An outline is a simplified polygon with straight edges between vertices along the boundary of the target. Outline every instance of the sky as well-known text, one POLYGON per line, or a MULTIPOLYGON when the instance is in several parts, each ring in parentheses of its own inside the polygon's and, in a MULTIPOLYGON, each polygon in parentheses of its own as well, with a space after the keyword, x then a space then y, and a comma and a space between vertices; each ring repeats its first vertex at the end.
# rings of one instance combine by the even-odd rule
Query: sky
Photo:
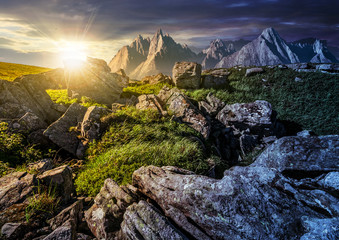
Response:
POLYGON ((138 34, 145 36, 152 36, 159 28, 168 33, 179 43, 186 44, 193 49, 201 49, 207 47, 211 41, 217 38, 232 40, 242 39, 251 40, 257 37, 266 27, 273 27, 278 31, 281 37, 288 41, 311 37, 327 40, 329 45, 339 47, 339 0, 252 0, 184 0, 103 0, 99 1, 89 0, 0 0, 0 61, 26 64, 49 67, 62 67, 62 61, 60 57, 60 49, 69 42, 85 46, 87 55, 110 61, 120 48, 131 43, 138 34))

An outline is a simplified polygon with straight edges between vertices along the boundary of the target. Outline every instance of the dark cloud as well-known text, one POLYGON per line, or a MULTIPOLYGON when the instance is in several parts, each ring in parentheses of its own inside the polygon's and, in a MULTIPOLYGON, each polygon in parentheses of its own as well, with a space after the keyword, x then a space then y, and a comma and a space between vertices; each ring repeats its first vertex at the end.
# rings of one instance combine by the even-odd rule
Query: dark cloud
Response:
POLYGON ((228 1, 222 0, 149 0, 145 1, 133 0, 104 0, 100 1, 90 0, 10 0, 0 0, 0 15, 9 16, 26 21, 39 32, 31 32, 29 36, 45 36, 56 39, 62 36, 66 38, 90 38, 96 40, 102 40, 134 38, 139 34, 153 34, 157 28, 161 27, 175 37, 180 34, 180 40, 185 40, 182 36, 186 31, 186 41, 197 46, 208 45, 209 41, 217 37, 230 40, 239 38, 254 39, 264 28, 273 27, 287 40, 294 40, 306 37, 315 37, 328 40, 330 44, 339 46, 339 19, 338 15, 339 1, 335 0, 255 0, 251 1, 247 0, 242 1, 232 0, 228 1))

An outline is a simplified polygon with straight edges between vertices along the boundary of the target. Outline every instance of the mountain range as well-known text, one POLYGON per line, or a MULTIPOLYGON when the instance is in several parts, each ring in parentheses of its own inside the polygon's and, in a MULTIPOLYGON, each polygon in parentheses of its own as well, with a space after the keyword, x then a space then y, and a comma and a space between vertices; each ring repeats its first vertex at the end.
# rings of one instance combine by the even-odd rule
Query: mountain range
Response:
POLYGON ((176 43, 169 34, 164 34, 160 28, 152 38, 144 38, 140 35, 128 46, 122 47, 109 63, 112 72, 115 72, 122 68, 132 79, 140 79, 145 76, 161 73, 171 75, 172 69, 175 62, 180 61, 194 61, 202 64, 203 69, 220 68, 227 68, 239 65, 246 66, 259 66, 283 64, 303 62, 323 63, 338 62, 334 55, 329 51, 326 41, 313 38, 309 38, 289 43, 284 40, 273 28, 266 28, 258 37, 252 41, 240 40, 234 41, 230 41, 218 39, 211 41, 210 46, 198 54, 194 53, 188 46, 176 43))

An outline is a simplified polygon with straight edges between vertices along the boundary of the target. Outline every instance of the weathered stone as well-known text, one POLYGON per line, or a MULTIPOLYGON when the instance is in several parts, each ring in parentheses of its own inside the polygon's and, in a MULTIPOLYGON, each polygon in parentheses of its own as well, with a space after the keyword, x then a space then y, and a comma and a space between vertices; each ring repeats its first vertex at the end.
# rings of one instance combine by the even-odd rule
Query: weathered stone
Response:
POLYGON ((109 68, 104 60, 97 59, 91 58, 87 58, 87 60, 84 64, 84 66, 77 71, 73 69, 69 69, 66 67, 65 71, 69 94, 70 96, 77 95, 80 97, 83 96, 89 97, 95 101, 99 103, 105 104, 109 105, 119 98, 123 88, 126 86, 126 81, 128 84, 128 78, 116 73, 111 73, 109 68))
POLYGON ((61 166, 48 171, 46 171, 36 177, 38 178, 36 179, 40 180, 43 185, 48 186, 56 187, 56 188, 58 195, 62 197, 61 201, 68 202, 71 198, 71 194, 73 193, 73 189, 72 172, 71 168, 66 165, 61 166))
POLYGON ((56 120, 61 114, 50 107, 54 104, 49 96, 43 88, 41 84, 41 80, 39 75, 30 75, 31 77, 24 76, 24 78, 11 82, 4 80, 0 80, 0 118, 7 119, 18 119, 25 115, 28 112, 32 113, 38 117, 38 118, 47 123, 50 123, 56 120))
POLYGON ((27 196, 31 195, 35 181, 35 176, 24 172, 15 172, 0 178, 0 211, 13 205, 13 204, 21 202, 25 200, 27 196))
POLYGON ((214 70, 206 72, 206 73, 202 75, 202 87, 205 88, 212 88, 225 87, 228 83, 228 75, 230 75, 230 72, 227 72, 227 70, 214 69, 214 70))
POLYGON ((96 197, 94 201, 95 203, 89 210, 85 212, 85 218, 89 228, 94 235, 99 239, 113 239, 117 231, 119 230, 121 222, 123 221, 123 216, 128 206, 139 200, 139 198, 136 193, 136 189, 131 186, 123 186, 119 187, 119 185, 111 179, 106 179, 104 185, 101 189, 99 194, 96 197))
POLYGON ((146 76, 143 78, 142 78, 141 82, 144 84, 154 84, 163 83, 172 84, 173 82, 170 76, 165 75, 161 73, 160 73, 156 75, 146 76))
POLYGON ((169 110, 173 112, 175 116, 183 122, 187 124, 194 129, 199 132, 207 139, 210 133, 211 127, 209 122, 198 109, 194 106, 184 94, 177 89, 173 89, 169 90, 168 88, 163 88, 160 92, 158 96, 167 106, 169 110))
POLYGON ((225 106, 225 103, 220 100, 221 99, 216 98, 213 94, 209 93, 206 98, 206 101, 200 101, 199 104, 199 111, 200 109, 203 113, 211 115, 213 117, 215 117, 220 110, 225 106))
POLYGON ((37 162, 27 164, 27 169, 30 171, 38 172, 39 173, 49 170, 53 169, 54 165, 53 164, 52 159, 44 159, 37 162))
POLYGON ((305 234, 301 236, 300 240, 327 240, 338 239, 339 237, 339 231, 338 226, 339 218, 332 218, 328 219, 328 218, 323 219, 317 218, 310 218, 306 216, 305 216, 301 218, 301 222, 302 226, 304 229, 305 234))
POLYGON ((27 204, 25 203, 17 203, 19 204, 14 204, 0 212, 0 228, 6 223, 13 222, 17 223, 24 222, 26 221, 25 208, 26 210, 27 204))
POLYGON ((245 73, 246 78, 248 76, 252 76, 256 74, 264 72, 265 71, 261 68, 250 68, 246 70, 246 75, 245 73))
POLYGON ((297 133, 297 136, 304 137, 308 137, 316 135, 311 131, 307 130, 303 130, 303 131, 297 133))
POLYGON ((80 222, 82 218, 83 200, 78 200, 70 206, 61 211, 58 215, 48 221, 49 224, 53 231, 54 230, 58 228, 58 227, 63 226, 65 222, 70 221, 71 221, 73 226, 77 226, 80 222))
POLYGON ((126 87, 128 86, 130 78, 129 80, 129 78, 126 74, 124 70, 125 69, 119 69, 119 70, 115 72, 117 74, 121 76, 121 78, 118 78, 118 80, 121 86, 125 88, 126 87))
POLYGON ((1 229, 1 235, 5 237, 6 240, 14 240, 21 239, 24 234, 25 230, 25 225, 22 223, 7 223, 3 225, 1 229))
POLYGON ((15 119, 11 124, 11 127, 17 130, 24 131, 29 133, 40 129, 44 129, 47 128, 47 124, 37 116, 34 113, 28 112, 26 114, 16 121, 15 119))
POLYGON ((135 203, 127 208, 124 215, 124 219, 121 225, 121 237, 125 239, 162 239, 167 240, 171 239, 176 240, 183 239, 187 239, 183 234, 168 221, 155 207, 148 203, 144 201, 140 201, 139 204, 135 203))
POLYGON ((90 142, 99 138, 103 131, 104 130, 102 125, 101 118, 111 113, 112 113, 112 111, 106 108, 94 106, 87 108, 87 111, 84 116, 81 126, 81 135, 90 141, 90 142))
MULTIPOLYGON (((299 223, 306 217, 310 219, 322 219, 324 225, 328 218, 333 225, 339 215, 339 208, 338 199, 321 187, 313 177, 315 169, 318 175, 330 171, 338 172, 339 148, 339 136, 309 137, 308 138, 292 137, 287 137, 278 140, 262 153, 253 164, 247 167, 235 167, 225 172, 223 179, 217 180, 192 174, 174 167, 164 167, 160 168, 152 166, 142 167, 133 173, 133 184, 144 194, 156 202, 168 217, 175 222, 180 229, 184 231, 187 237, 197 239, 287 239, 300 238, 305 232, 305 228, 312 229, 307 231, 314 232, 313 227, 302 228, 299 223), (305 171, 301 175, 300 171, 305 171)), ((326 227, 330 232, 327 236, 338 236, 337 230, 326 227)))
POLYGON ((70 153, 76 156, 78 146, 80 141, 77 136, 78 135, 75 131, 70 131, 70 128, 78 125, 78 123, 81 123, 86 112, 87 108, 76 103, 73 103, 68 109, 65 114, 60 117, 57 121, 52 124, 44 131, 44 135, 46 136, 53 142, 70 153))
POLYGON ((62 226, 56 229, 50 234, 44 238, 42 239, 45 240, 72 240, 77 236, 73 234, 72 229, 70 226, 62 226))
POLYGON ((253 150, 258 143, 258 136, 256 135, 245 135, 247 134, 240 136, 239 140, 240 144, 240 148, 243 155, 245 155, 253 150))
POLYGON ((266 101, 258 100, 252 103, 238 103, 230 105, 226 105, 218 114, 216 118, 222 123, 226 126, 232 126, 233 128, 241 131, 249 128, 252 134, 263 135, 272 135, 273 122, 275 121, 274 116, 272 112, 271 104, 266 101))
POLYGON ((167 113, 163 108, 162 106, 163 104, 159 98, 155 95, 154 94, 150 94, 148 95, 142 95, 138 97, 138 104, 136 104, 136 108, 141 110, 150 109, 155 110, 159 112, 159 114, 166 115, 167 113))
POLYGON ((93 238, 92 237, 82 233, 77 233, 76 238, 76 240, 92 240, 93 238))
POLYGON ((192 62, 176 62, 173 68, 172 74, 174 83, 178 88, 189 89, 196 89, 200 87, 201 83, 201 70, 202 68, 200 64, 192 62))

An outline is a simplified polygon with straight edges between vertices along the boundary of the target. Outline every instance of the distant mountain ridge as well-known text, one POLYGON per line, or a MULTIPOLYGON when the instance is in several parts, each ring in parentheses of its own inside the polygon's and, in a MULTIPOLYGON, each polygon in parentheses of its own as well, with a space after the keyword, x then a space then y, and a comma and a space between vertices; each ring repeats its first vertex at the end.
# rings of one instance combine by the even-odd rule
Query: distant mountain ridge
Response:
POLYGON ((172 69, 175 62, 180 61, 194 61, 202 64, 203 69, 220 68, 228 68, 239 65, 246 66, 259 66, 285 64, 303 62, 323 63, 338 62, 335 56, 329 51, 326 41, 313 38, 303 39, 289 43, 279 36, 277 31, 272 28, 266 28, 257 38, 252 41, 242 40, 232 41, 217 39, 211 41, 209 47, 198 54, 194 53, 187 45, 183 45, 175 42, 173 38, 168 34, 164 34, 160 28, 152 38, 143 38, 140 34, 130 45, 122 47, 109 63, 112 72, 117 72, 121 67, 132 79, 140 79, 146 76, 160 73, 171 75, 172 69))
POLYGON ((244 46, 238 51, 221 59, 215 66, 215 68, 227 68, 239 65, 244 66, 259 66, 283 64, 303 62, 324 63, 329 63, 338 61, 330 52, 327 47, 326 41, 315 39, 305 39, 298 41, 288 43, 283 39, 280 36, 273 28, 268 28, 263 31, 259 37, 244 46))
POLYGON ((140 79, 145 76, 150 75, 154 75, 160 73, 171 75, 172 69, 175 62, 180 61, 196 61, 198 57, 195 53, 188 48, 187 45, 183 45, 176 43, 168 34, 164 34, 160 28, 150 40, 149 38, 145 39, 140 35, 133 41, 131 45, 123 47, 113 58, 109 64, 112 72, 119 70, 121 67, 131 78, 140 79))

